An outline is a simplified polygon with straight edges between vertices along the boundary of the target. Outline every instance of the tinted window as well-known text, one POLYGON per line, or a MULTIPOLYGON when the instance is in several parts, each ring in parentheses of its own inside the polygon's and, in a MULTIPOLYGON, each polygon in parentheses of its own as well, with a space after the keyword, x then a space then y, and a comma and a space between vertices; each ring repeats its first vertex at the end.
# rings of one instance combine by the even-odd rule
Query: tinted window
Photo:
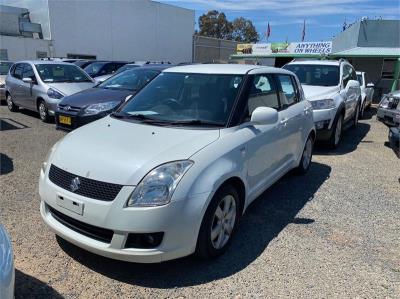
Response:
POLYGON ((285 107, 289 106, 297 102, 296 91, 292 78, 292 76, 286 75, 277 75, 278 82, 280 83, 281 87, 280 98, 282 106, 285 107))
POLYGON ((90 78, 78 67, 72 64, 35 64, 36 68, 42 81, 47 83, 58 82, 92 82, 90 78))
POLYGON ((108 89, 118 89, 137 90, 141 88, 149 82, 160 73, 159 71, 142 69, 136 69, 126 70, 114 76, 100 84, 98 87, 108 89))
POLYGON ((119 111, 118 115, 129 117, 130 116, 144 115, 154 120, 172 122, 177 126, 181 122, 187 122, 192 121, 213 123, 217 125, 225 125, 230 114, 242 82, 242 75, 192 74, 194 73, 162 73, 147 85, 119 111))
POLYGON ((343 67, 343 85, 345 88, 347 84, 348 82, 348 81, 352 79, 350 71, 351 68, 349 67, 351 66, 345 65, 343 67))
POLYGON ((8 62, 0 62, 0 75, 7 75, 9 70, 13 64, 14 63, 8 62))
POLYGON ((334 65, 316 65, 294 64, 287 64, 283 68, 291 71, 296 74, 301 84, 307 85, 320 86, 335 86, 339 84, 339 67, 334 65))
POLYGON ((267 75, 258 75, 254 77, 252 84, 251 83, 246 112, 245 121, 249 121, 254 110, 259 107, 268 107, 272 108, 279 109, 279 105, 278 96, 271 77, 267 75))
POLYGON ((118 69, 116 73, 119 73, 126 70, 136 68, 140 66, 136 65, 133 65, 127 64, 123 66, 118 69))
POLYGON ((32 80, 32 81, 36 82, 36 79, 32 66, 28 64, 24 64, 23 74, 22 77, 25 78, 31 78, 32 80))
POLYGON ((23 68, 23 64, 17 64, 14 70, 13 77, 17 78, 18 79, 22 79, 23 68))
POLYGON ((95 62, 86 66, 84 69, 89 75, 93 77, 93 76, 97 76, 98 74, 101 70, 106 63, 107 65, 107 62, 95 62))
POLYGON ((360 73, 358 76, 357 74, 357 79, 360 84, 361 87, 363 84, 362 76, 360 73))

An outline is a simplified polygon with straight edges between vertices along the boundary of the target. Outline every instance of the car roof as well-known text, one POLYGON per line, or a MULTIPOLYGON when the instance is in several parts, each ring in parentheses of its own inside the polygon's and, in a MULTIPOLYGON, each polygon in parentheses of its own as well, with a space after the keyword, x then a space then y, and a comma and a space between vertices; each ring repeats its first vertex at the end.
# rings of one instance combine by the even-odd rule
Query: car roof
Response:
POLYGON ((14 62, 16 63, 29 63, 37 65, 38 64, 60 64, 71 65, 71 63, 65 62, 58 60, 59 61, 49 60, 26 60, 22 61, 14 62))
POLYGON ((288 63, 287 65, 297 64, 308 65, 334 65, 338 66, 340 65, 340 61, 334 60, 300 60, 298 61, 293 61, 288 63))
POLYGON ((242 64, 197 64, 193 65, 187 65, 171 67, 162 72, 185 73, 210 74, 233 74, 242 75, 246 74, 269 73, 279 73, 292 74, 291 72, 278 68, 263 66, 250 65, 242 64))

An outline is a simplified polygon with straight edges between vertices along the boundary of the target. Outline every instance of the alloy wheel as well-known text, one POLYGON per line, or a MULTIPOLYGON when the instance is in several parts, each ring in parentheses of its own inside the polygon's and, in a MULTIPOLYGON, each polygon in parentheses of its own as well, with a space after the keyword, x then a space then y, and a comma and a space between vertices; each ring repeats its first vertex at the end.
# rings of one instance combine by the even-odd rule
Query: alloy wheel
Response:
POLYGON ((231 195, 226 195, 222 199, 218 205, 214 215, 211 227, 211 240, 212 244, 215 249, 222 249, 229 240, 231 236, 233 229, 235 225, 236 217, 236 203, 234 197, 231 195))
POLYGON ((47 109, 44 102, 42 101, 39 105, 39 111, 40 117, 43 121, 44 120, 47 118, 47 109))

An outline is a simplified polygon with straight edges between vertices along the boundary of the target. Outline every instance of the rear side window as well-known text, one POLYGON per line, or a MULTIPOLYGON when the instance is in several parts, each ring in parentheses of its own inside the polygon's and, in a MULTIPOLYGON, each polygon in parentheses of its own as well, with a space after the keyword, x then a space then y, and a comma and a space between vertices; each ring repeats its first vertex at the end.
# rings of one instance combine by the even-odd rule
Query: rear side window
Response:
POLYGON ((294 84, 294 81, 290 75, 277 75, 278 82, 279 82, 281 87, 280 96, 281 103, 283 108, 287 107, 294 104, 298 101, 297 96, 297 90, 294 84))
POLYGON ((13 74, 13 78, 14 77, 18 79, 22 80, 23 68, 23 64, 17 64, 15 67, 13 74))

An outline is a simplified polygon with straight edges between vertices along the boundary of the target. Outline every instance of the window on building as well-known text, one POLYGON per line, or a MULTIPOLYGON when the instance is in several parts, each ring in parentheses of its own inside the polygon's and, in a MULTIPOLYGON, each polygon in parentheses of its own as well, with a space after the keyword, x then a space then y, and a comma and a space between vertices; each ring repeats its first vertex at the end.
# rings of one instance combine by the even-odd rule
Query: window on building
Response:
POLYGON ((0 60, 8 60, 8 54, 7 49, 0 49, 0 60))
POLYGON ((97 58, 96 55, 79 54, 72 54, 68 53, 67 56, 67 58, 74 59, 82 59, 93 60, 91 59, 95 60, 97 58))
POLYGON ((397 61, 396 59, 384 59, 382 69, 381 78, 384 79, 394 79, 394 73, 395 65, 397 61))
POLYGON ((47 52, 41 51, 37 51, 36 54, 37 58, 41 59, 42 58, 47 58, 47 52))

